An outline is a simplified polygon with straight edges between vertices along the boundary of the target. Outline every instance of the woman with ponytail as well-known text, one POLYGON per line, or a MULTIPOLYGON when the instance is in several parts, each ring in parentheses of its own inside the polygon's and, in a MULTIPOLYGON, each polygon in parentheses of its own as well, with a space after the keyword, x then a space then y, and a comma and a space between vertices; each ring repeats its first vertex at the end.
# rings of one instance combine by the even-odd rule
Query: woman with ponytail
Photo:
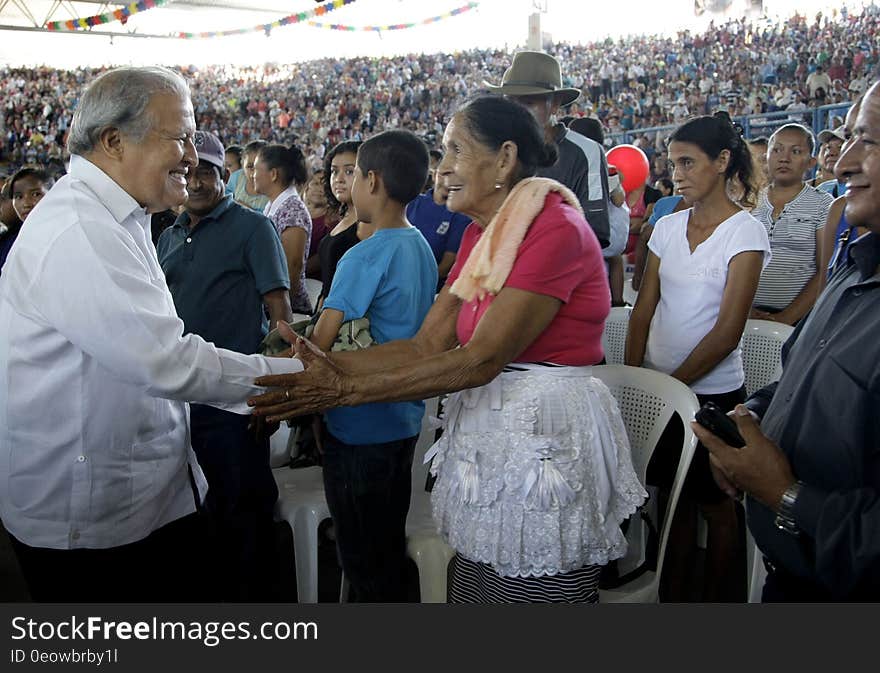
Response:
POLYGON ((302 314, 312 314, 312 307, 305 286, 305 262, 308 257, 312 223, 308 210, 299 195, 298 190, 308 180, 304 154, 297 147, 274 144, 265 146, 260 149, 254 165, 254 183, 257 191, 268 197, 269 203, 265 206, 264 213, 273 223, 280 237, 286 258, 290 280, 290 300, 292 312, 302 314))
MULTIPOLYGON (((669 139, 669 156, 675 192, 682 195, 687 208, 659 219, 648 244, 649 254, 639 294, 630 319, 625 361, 628 365, 643 366, 665 372, 690 386, 702 404, 710 400, 727 412, 746 399, 740 341, 762 270, 769 259, 769 242, 764 226, 744 209, 754 204, 756 190, 751 152, 728 116, 718 115, 693 118, 678 128, 669 139)), ((695 550, 697 505, 709 525, 702 600, 735 600, 722 592, 722 586, 742 574, 742 567, 733 563, 739 538, 738 521, 733 502, 716 485, 711 474, 707 450, 700 444, 688 474, 673 524, 664 571, 663 600, 687 601, 683 585, 693 567, 687 555, 695 550)), ((672 447, 681 445, 680 428, 674 421, 663 435, 657 461, 651 461, 661 485, 668 485, 679 460, 672 447)))
MULTIPOLYGON (((603 358, 602 333, 610 307, 610 296, 599 241, 583 216, 577 196, 555 180, 534 177, 538 168, 554 164, 557 152, 527 108, 503 97, 483 96, 459 109, 445 130, 438 177, 448 188, 447 207, 473 218, 463 237, 457 260, 416 336, 357 351, 320 356, 300 340, 296 349, 306 368, 300 376, 266 378, 260 384, 285 387, 254 400, 257 414, 285 418, 341 405, 426 399, 446 392, 445 431, 433 450, 432 472, 437 476, 431 495, 436 526, 456 552, 449 590, 451 602, 597 602, 600 568, 627 551, 620 525, 644 501, 645 493, 633 469, 626 432, 615 398, 590 369, 603 358)), ((367 188, 359 173, 353 187, 357 197, 367 188)))

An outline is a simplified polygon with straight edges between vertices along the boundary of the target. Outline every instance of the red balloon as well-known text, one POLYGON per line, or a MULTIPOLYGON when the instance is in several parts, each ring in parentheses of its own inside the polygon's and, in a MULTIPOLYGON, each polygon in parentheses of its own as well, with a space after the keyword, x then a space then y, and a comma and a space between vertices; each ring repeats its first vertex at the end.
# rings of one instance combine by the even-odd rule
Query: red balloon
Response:
POLYGON ((646 184, 650 170, 648 158, 640 148, 630 144, 623 144, 615 147, 608 151, 606 155, 607 162, 616 166, 623 177, 621 185, 625 192, 629 193, 646 184))

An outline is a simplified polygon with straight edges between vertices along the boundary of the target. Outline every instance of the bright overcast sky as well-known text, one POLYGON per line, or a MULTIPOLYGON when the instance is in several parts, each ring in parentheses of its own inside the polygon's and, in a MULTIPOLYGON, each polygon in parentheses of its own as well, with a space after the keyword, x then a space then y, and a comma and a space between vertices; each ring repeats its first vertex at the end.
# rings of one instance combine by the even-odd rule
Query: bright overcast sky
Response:
MULTIPOLYGON (((260 33, 243 36, 199 40, 114 38, 87 36, 0 31, 0 64, 36 65, 44 63, 56 66, 159 63, 178 64, 290 62, 328 56, 385 55, 413 52, 447 52, 476 47, 524 47, 528 31, 528 16, 535 11, 533 0, 481 0, 479 8, 435 24, 380 34, 330 31, 301 24, 275 29, 269 38, 260 33)), ((693 17, 693 0, 546 0, 547 12, 542 15, 542 30, 558 41, 589 41, 611 35, 669 33, 684 27, 698 28, 706 24, 693 17)), ((250 27, 279 17, 248 13, 201 9, 175 9, 172 2, 167 7, 143 12, 130 18, 128 26, 144 33, 199 32, 250 27)), ((467 0, 357 0, 353 4, 328 14, 323 21, 357 26, 415 22, 467 4, 467 0)), ((767 11, 786 13, 794 8, 811 13, 829 3, 815 0, 764 0, 767 11)), ((288 4, 291 13, 313 9, 316 5, 308 0, 293 0, 288 4)), ((732 0, 735 13, 741 14, 746 0, 732 0)), ((860 0, 846 4, 861 5, 860 0)))

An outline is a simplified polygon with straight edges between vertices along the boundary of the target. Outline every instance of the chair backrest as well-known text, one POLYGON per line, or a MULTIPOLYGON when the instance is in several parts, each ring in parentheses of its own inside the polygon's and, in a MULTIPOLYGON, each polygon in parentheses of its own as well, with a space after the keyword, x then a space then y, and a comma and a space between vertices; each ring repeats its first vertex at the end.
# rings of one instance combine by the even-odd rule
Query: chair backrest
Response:
POLYGON ((777 322, 753 319, 749 319, 746 324, 742 340, 742 352, 745 375, 745 386, 749 395, 780 378, 782 373, 781 348, 793 331, 793 327, 777 322))
POLYGON ((602 340, 602 344, 607 364, 623 364, 624 360, 626 339, 631 311, 631 307, 613 307, 606 320, 602 340))
POLYGON ((305 278, 305 289, 313 309, 316 307, 316 303, 322 289, 322 283, 320 280, 309 278, 305 278))
MULTIPOLYGON (((695 451, 697 439, 689 425, 699 407, 698 400, 689 387, 668 375, 652 370, 622 365, 593 366, 593 376, 603 381, 617 401, 630 440, 633 466, 644 485, 646 478, 648 464, 663 431, 674 413, 680 416, 684 425, 684 437, 681 455, 660 531, 660 540, 657 557, 657 569, 652 581, 654 585, 650 592, 655 600, 671 523, 676 508, 683 483, 695 451)), ((617 593, 626 593, 627 585, 623 585, 617 593)))
POLYGON ((425 411, 422 421, 421 429, 414 452, 412 471, 412 492, 424 491, 430 465, 424 463, 424 457, 426 453, 435 443, 434 439, 439 423, 437 418, 439 397, 435 397, 425 400, 425 411))

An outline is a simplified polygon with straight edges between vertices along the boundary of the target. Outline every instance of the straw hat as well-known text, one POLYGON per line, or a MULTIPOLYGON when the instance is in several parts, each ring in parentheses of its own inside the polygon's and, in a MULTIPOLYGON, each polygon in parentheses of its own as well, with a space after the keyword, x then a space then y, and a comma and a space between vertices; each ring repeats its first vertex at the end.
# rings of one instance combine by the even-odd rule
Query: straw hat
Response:
POLYGON ((505 72, 500 86, 484 81, 483 85, 492 92, 504 95, 519 96, 554 93, 558 95, 561 107, 570 104, 577 100, 582 93, 579 89, 562 87, 561 69, 557 59, 543 52, 527 51, 515 53, 512 64, 505 72))

